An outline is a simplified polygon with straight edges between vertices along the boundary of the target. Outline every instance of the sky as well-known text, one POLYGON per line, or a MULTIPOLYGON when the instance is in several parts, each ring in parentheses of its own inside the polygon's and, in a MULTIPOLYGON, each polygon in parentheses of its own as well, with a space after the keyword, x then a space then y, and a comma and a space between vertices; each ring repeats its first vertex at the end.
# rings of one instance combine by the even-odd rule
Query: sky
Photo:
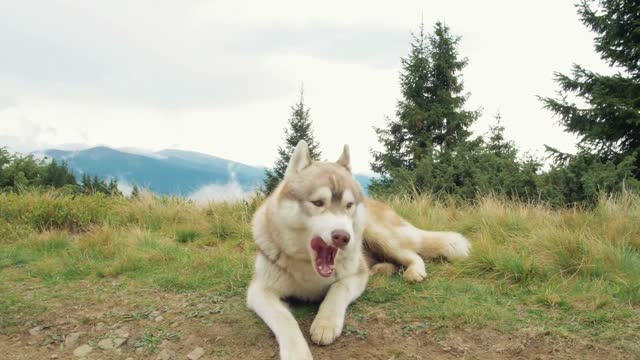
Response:
POLYGON ((428 30, 440 19, 461 37, 459 52, 470 61, 463 73, 465 89, 470 95, 466 109, 482 109, 482 116, 471 128, 477 136, 486 133, 495 113, 501 114, 507 137, 522 149, 542 156, 544 143, 569 152, 574 149, 575 137, 564 132, 551 113, 544 109, 535 95, 554 96, 558 88, 552 79, 555 71, 567 73, 574 62, 596 71, 607 72, 607 66, 593 50, 593 35, 580 23, 572 1, 558 0, 417 1, 199 1, 64 1, 0 0, 0 144, 22 153, 50 148, 75 149, 98 145, 154 151, 169 148, 197 151, 253 165, 271 166, 284 139, 284 128, 302 85, 324 159, 336 160, 345 144, 350 144, 354 171, 369 173, 370 149, 380 149, 373 128, 385 126, 385 116, 394 116, 399 93, 400 58, 408 54, 411 35, 423 20, 428 30))

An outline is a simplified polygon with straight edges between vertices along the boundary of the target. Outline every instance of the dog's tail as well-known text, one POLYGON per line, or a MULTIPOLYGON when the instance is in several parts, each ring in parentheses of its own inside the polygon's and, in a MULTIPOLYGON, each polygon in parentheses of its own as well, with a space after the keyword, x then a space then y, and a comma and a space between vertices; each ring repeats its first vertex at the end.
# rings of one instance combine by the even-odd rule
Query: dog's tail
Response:
POLYGON ((417 243, 416 252, 420 254, 423 258, 431 258, 444 257, 451 261, 455 261, 465 258, 469 255, 470 247, 469 241, 461 234, 454 232, 442 232, 421 230, 414 227, 415 231, 419 234, 417 243))

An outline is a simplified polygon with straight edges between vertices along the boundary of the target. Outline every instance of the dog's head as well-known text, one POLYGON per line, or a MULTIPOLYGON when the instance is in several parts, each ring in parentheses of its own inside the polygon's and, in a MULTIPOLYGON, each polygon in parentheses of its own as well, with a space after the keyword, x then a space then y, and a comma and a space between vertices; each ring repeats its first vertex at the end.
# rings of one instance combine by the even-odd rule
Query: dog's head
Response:
POLYGON ((330 277, 334 271, 336 257, 350 250, 359 251, 364 227, 366 212, 363 202, 364 198, 363 190, 352 174, 351 169, 349 147, 345 145, 343 152, 337 162, 316 162, 311 159, 307 143, 301 140, 292 155, 278 194, 279 212, 282 223, 308 238, 295 239, 297 248, 306 250, 317 273, 324 277, 330 277))

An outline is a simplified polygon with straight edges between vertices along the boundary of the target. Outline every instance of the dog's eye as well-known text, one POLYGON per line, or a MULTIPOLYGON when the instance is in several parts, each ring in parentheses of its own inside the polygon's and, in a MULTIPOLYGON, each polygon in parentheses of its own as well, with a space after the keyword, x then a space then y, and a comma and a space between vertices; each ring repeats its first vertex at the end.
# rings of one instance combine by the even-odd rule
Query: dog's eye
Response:
POLYGON ((351 209, 354 204, 353 202, 350 202, 346 204, 346 208, 349 209, 351 209))
POLYGON ((316 206, 317 207, 323 207, 324 205, 324 201, 322 200, 315 200, 317 201, 312 201, 312 204, 316 206))

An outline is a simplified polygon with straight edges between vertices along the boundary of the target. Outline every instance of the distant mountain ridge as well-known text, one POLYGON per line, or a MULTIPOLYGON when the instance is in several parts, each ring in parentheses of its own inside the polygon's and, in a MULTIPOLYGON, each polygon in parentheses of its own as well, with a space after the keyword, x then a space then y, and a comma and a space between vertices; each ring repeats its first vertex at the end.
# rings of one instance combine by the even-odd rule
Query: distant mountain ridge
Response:
MULTIPOLYGON (((205 187, 214 185, 221 186, 232 184, 243 191, 251 192, 262 184, 265 168, 253 166, 197 152, 170 149, 147 153, 139 152, 130 152, 102 146, 72 151, 52 149, 44 151, 45 155, 58 161, 66 161, 71 169, 79 176, 86 173, 107 179, 114 178, 119 180, 123 186, 137 184, 159 194, 188 196, 205 187)), ((369 177, 362 175, 356 175, 357 180, 366 188, 369 183, 369 177)))

